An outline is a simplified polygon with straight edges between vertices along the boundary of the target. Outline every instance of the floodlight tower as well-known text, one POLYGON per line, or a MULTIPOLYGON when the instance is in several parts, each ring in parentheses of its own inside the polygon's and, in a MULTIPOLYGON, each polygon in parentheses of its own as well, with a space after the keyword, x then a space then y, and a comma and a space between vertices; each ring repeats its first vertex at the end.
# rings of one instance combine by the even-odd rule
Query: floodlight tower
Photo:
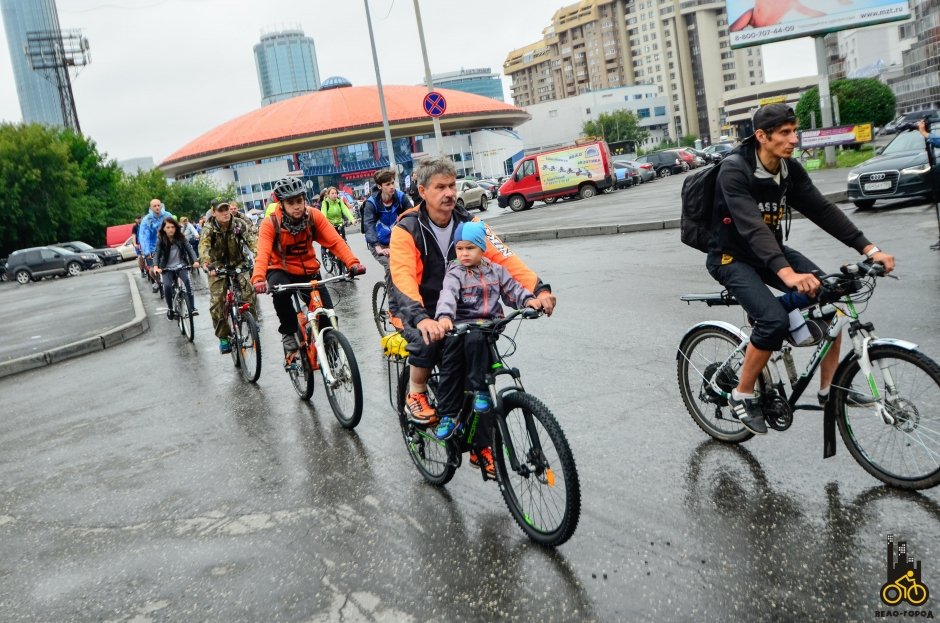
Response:
POLYGON ((27 32, 26 37, 25 53, 31 68, 39 73, 57 89, 64 125, 78 133, 81 133, 70 77, 69 70, 83 67, 90 63, 90 49, 88 41, 79 30, 62 31, 58 26, 58 17, 54 14, 53 29, 27 32))

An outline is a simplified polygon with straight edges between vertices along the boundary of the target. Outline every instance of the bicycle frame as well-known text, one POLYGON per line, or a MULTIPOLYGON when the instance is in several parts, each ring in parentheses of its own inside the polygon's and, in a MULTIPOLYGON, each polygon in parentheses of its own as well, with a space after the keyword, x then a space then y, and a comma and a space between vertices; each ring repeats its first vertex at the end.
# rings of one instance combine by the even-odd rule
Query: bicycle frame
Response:
MULTIPOLYGON (((895 420, 887 410, 874 378, 872 365, 868 351, 871 344, 878 339, 871 323, 862 323, 850 297, 846 296, 841 302, 845 307, 845 311, 830 304, 811 308, 807 313, 817 310, 820 316, 835 314, 823 338, 817 346, 806 369, 798 375, 788 374, 791 392, 788 398, 784 389, 783 377, 780 373, 778 363, 782 358, 789 373, 795 371, 790 353, 792 347, 786 344, 772 356, 767 365, 771 378, 771 385, 778 394, 785 399, 792 412, 799 409, 810 410, 822 410, 816 405, 798 405, 797 403, 839 335, 847 327, 853 347, 853 354, 858 358, 860 368, 877 403, 877 413, 887 425, 894 424, 895 420)), ((742 341, 717 369, 721 369, 743 353, 750 342, 749 336, 743 335, 742 341)), ((881 366, 889 398, 897 397, 897 390, 890 369, 881 366)), ((730 398, 730 393, 718 387, 716 376, 707 380, 712 390, 725 399, 730 398)), ((904 343, 905 347, 914 348, 914 344, 904 343)), ((902 344, 900 340, 891 341, 902 344)))
MULTIPOLYGON (((307 283, 287 284, 276 286, 277 291, 290 290, 292 303, 297 316, 299 344, 308 354, 315 369, 320 369, 326 384, 335 387, 337 383, 324 349, 324 335, 331 330, 338 329, 338 321, 335 311, 331 308, 323 308, 322 299, 317 289, 319 285, 339 280, 350 281, 355 277, 344 275, 321 280, 313 280, 307 283), (310 290, 310 300, 308 305, 304 305, 300 292, 302 290, 310 290), (328 326, 320 327, 319 318, 328 318, 328 326), (313 342, 308 337, 308 325, 312 325, 314 329, 310 332, 313 342)), ((287 354, 289 364, 291 354, 287 354)))

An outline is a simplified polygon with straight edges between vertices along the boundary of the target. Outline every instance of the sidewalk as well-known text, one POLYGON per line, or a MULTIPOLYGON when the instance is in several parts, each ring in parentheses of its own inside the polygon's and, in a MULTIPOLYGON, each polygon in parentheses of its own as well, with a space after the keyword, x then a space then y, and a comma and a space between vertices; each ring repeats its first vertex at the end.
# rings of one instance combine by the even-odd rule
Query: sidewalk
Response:
POLYGON ((77 277, 42 281, 24 286, 10 282, 0 288, 0 307, 3 311, 4 332, 0 332, 0 378, 112 347, 141 334, 150 327, 134 277, 137 271, 133 270, 84 273, 77 277))

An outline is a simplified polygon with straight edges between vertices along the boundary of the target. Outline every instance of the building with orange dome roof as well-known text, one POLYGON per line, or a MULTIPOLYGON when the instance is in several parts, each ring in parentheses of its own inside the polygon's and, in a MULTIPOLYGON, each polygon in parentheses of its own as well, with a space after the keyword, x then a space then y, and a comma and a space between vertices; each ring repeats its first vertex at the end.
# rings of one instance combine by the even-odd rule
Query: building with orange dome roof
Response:
MULTIPOLYGON (((207 132, 170 154, 159 166, 169 176, 180 180, 206 174, 224 185, 234 183, 238 199, 247 208, 262 208, 269 197, 272 183, 286 174, 304 177, 310 199, 327 186, 345 187, 359 194, 368 192, 374 172, 390 166, 376 86, 354 87, 338 76, 324 81, 322 90, 274 103, 231 120, 207 132)), ((489 98, 464 92, 439 89, 447 101, 446 113, 440 118, 443 140, 439 147, 434 136, 432 121, 423 108, 425 86, 384 86, 384 92, 395 158, 403 188, 407 185, 416 158, 441 153, 453 158, 460 174, 469 177, 495 177, 511 172, 513 163, 523 156, 523 141, 513 129, 531 118, 523 109, 489 98)))

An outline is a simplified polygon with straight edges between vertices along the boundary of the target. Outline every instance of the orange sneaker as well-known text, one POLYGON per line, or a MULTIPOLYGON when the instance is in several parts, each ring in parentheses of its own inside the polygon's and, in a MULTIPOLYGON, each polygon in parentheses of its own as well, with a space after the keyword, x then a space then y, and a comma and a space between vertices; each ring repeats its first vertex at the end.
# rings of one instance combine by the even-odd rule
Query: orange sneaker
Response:
POLYGON ((411 392, 406 397, 405 401, 410 420, 421 425, 430 425, 436 423, 438 419, 435 409, 429 404, 428 397, 426 392, 411 392))
POLYGON ((469 461, 471 466, 477 468, 481 468, 481 457, 487 477, 496 478, 495 462, 490 448, 488 447, 483 449, 479 453, 472 451, 470 452, 469 461))

